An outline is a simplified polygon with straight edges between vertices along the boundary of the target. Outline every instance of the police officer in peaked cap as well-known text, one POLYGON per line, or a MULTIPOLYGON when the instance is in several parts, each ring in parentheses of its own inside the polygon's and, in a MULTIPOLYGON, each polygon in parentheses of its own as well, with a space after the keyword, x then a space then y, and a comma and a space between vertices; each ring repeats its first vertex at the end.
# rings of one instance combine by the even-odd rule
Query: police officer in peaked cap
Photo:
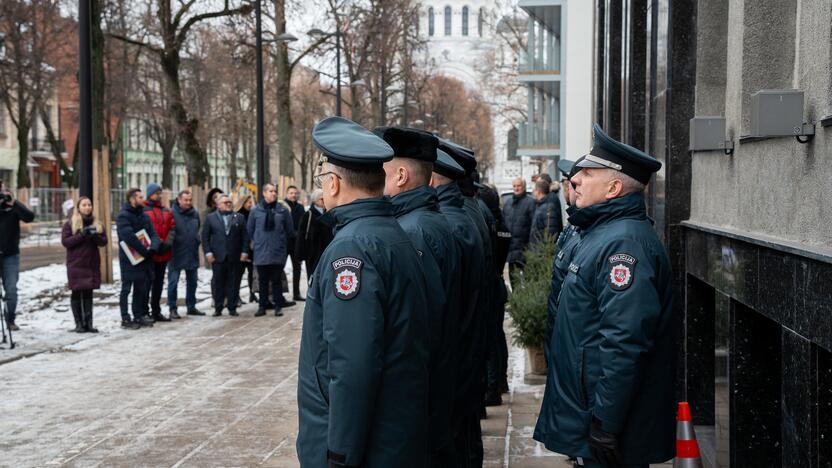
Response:
POLYGON ((429 185, 437 155, 438 140, 434 135, 418 129, 391 127, 380 127, 372 131, 391 145, 395 157, 383 164, 386 175, 384 192, 391 200, 395 217, 420 254, 431 301, 430 325, 431 329, 429 399, 429 430, 430 464, 436 467, 451 466, 448 458, 452 451, 451 417, 456 371, 455 355, 460 302, 461 258, 450 223, 439 210, 439 200, 436 190, 429 185))
POLYGON ((487 311, 481 307, 486 268, 483 243, 476 225, 465 210, 463 196, 457 181, 465 176, 465 170, 445 151, 438 149, 430 184, 438 193, 440 210, 451 225, 454 239, 461 254, 461 298, 457 323, 456 362, 456 374, 451 425, 454 441, 453 453, 444 459, 450 461, 441 466, 465 468, 482 466, 483 452, 479 415, 481 410, 483 392, 484 362, 483 358, 486 348, 485 331, 487 311))
POLYGON ((321 189, 328 212, 321 218, 334 226, 334 238, 322 255, 310 283, 304 313, 298 379, 299 431, 297 441, 298 458, 302 467, 425 467, 427 462, 429 313, 428 294, 418 252, 394 217, 391 202, 383 196, 385 176, 382 164, 395 156, 391 147, 375 134, 346 119, 331 116, 314 127, 312 139, 322 156, 315 182, 321 189))
POLYGON ((579 233, 556 304, 557 310, 550 346, 550 368, 543 402, 534 437, 551 450, 576 457, 579 466, 596 467, 643 467, 668 460, 674 455, 675 411, 674 392, 676 347, 672 325, 671 271, 667 255, 646 213, 644 191, 653 173, 661 168, 660 162, 639 150, 610 138, 596 125, 594 129, 594 144, 589 154, 575 164, 576 171, 571 178, 576 193, 575 208, 568 219, 579 233))

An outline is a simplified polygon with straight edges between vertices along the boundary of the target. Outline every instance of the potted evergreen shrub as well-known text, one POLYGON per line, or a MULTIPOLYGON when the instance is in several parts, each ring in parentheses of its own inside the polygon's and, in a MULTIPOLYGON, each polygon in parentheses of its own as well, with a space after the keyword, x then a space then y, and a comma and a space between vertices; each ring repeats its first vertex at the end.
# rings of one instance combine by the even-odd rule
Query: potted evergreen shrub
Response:
POLYGON ((512 338, 514 343, 526 349, 531 363, 531 373, 541 375, 545 374, 547 369, 543 348, 546 332, 548 294, 550 289, 552 267, 556 249, 555 239, 547 235, 539 242, 530 244, 525 253, 526 263, 523 272, 516 274, 512 281, 513 289, 509 297, 509 313, 513 322, 513 329, 512 338))

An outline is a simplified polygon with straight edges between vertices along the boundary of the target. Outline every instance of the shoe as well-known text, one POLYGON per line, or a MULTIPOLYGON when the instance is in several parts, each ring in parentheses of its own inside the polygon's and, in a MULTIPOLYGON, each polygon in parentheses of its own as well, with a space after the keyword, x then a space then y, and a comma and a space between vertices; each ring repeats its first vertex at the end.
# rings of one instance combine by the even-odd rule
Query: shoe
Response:
POLYGON ((192 316, 205 316, 206 314, 198 310, 194 309, 187 311, 187 315, 192 316))
POLYGON ((85 331, 84 327, 82 325, 78 324, 76 324, 75 328, 68 331, 78 333, 84 333, 85 331))
POLYGON ((239 316, 239 314, 235 311, 237 310, 231 310, 230 312, 229 310, 229 315, 232 316, 239 316))
POLYGON ((216 317, 222 316, 222 314, 221 310, 216 310, 213 314, 213 315, 211 316, 216 317))
POLYGON ((501 394, 504 394, 509 393, 509 387, 507 381, 501 381, 499 385, 499 390, 501 394))
POLYGON ((297 304, 293 301, 287 301, 285 299, 281 305, 281 307, 291 307, 297 304))
POLYGON ((85 332, 90 333, 99 333, 99 330, 93 327, 89 327, 85 329, 85 332))
POLYGON ((251 293, 249 299, 249 303, 257 303, 259 299, 255 293, 251 293))
POLYGON ((121 327, 126 329, 135 330, 141 328, 139 324, 132 321, 123 321, 122 320, 121 327))
POLYGON ((153 313, 152 318, 154 321, 159 322, 169 322, 172 320, 169 318, 164 316, 159 312, 155 312, 157 313, 153 313))
POLYGON ((273 302, 269 301, 266 306, 266 310, 275 309, 275 304, 273 302))
POLYGON ((7 328, 12 331, 18 331, 21 329, 13 322, 8 322, 7 320, 7 328))
POLYGON ((255 317, 259 317, 267 315, 266 314, 266 309, 261 308, 260 307, 254 315, 255 317))
POLYGON ((137 323, 139 326, 148 328, 153 327, 154 321, 150 318, 146 316, 144 316, 137 320, 134 320, 134 323, 137 323))
POLYGON ((243 304, 242 300, 240 299, 238 299, 236 305, 237 307, 241 307, 243 304))
POLYGON ((293 299, 295 301, 301 302, 305 302, 305 298, 301 296, 297 295, 298 296, 294 296, 293 299))
POLYGON ((486 393, 484 401, 485 406, 498 406, 502 405, 502 398, 501 394, 496 386, 489 388, 486 393))
POLYGON ((280 317, 284 315, 285 314, 281 311, 283 310, 279 308, 275 310, 274 314, 276 317, 280 317))
POLYGON ((176 312, 178 311, 172 310, 174 311, 170 311, 169 315, 170 319, 177 320, 181 319, 181 316, 176 312))

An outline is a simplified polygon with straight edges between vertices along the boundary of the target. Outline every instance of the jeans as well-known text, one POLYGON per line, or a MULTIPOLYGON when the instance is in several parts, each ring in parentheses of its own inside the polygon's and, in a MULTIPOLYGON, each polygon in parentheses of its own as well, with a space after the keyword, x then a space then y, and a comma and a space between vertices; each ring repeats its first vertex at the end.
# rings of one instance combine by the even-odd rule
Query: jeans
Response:
POLYGON ((122 319, 125 323, 132 320, 128 312, 128 300, 132 287, 133 293, 132 309, 133 316, 133 320, 138 320, 147 314, 147 292, 149 285, 149 281, 144 280, 140 281, 122 280, 122 285, 119 302, 122 319))
POLYGON ((259 299, 259 308, 265 310, 269 302, 268 293, 270 291, 269 287, 271 284, 272 302, 278 310, 283 302, 281 279, 280 273, 283 271, 284 265, 280 264, 278 265, 261 265, 257 266, 259 289, 260 294, 259 299))
POLYGON ((17 285, 18 284, 20 254, 14 254, 12 255, 0 255, 0 276, 5 294, 4 299, 6 303, 6 316, 5 318, 8 323, 13 323, 15 320, 18 295, 17 285))
MULTIPOLYGON (((172 313, 177 310, 178 286, 180 275, 183 270, 168 266, 167 299, 169 309, 172 313)), ((196 296, 198 273, 198 269, 185 269, 186 285, 186 297, 185 302, 187 311, 195 310, 196 306, 196 296)))
POLYGON ((152 265, 152 284, 148 292, 150 295, 149 303, 151 312, 155 316, 160 314, 161 310, 161 305, 160 305, 164 281, 165 271, 167 266, 167 262, 154 262, 152 265))

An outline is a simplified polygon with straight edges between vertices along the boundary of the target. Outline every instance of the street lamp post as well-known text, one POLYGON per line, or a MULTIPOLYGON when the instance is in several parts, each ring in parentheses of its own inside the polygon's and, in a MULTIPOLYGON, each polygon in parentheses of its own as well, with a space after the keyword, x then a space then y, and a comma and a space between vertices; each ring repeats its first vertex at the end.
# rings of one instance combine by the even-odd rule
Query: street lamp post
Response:
POLYGON ((92 198, 93 183, 92 164, 92 99, 91 66, 91 0, 80 0, 79 5, 79 112, 79 142, 78 155, 79 159, 78 170, 79 194, 92 198))
POLYGON ((307 34, 314 37, 335 36, 336 44, 336 91, 335 89, 336 97, 336 116, 342 116, 341 89, 341 47, 340 40, 341 34, 336 25, 336 30, 333 32, 326 32, 318 28, 310 29, 307 34))

